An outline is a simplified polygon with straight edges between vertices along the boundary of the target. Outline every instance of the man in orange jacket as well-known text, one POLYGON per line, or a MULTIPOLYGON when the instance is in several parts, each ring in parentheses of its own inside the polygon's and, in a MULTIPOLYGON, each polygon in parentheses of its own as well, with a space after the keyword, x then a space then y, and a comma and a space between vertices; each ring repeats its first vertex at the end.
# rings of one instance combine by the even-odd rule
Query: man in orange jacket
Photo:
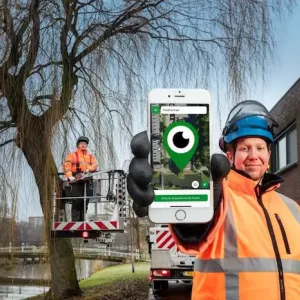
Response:
MULTIPOLYGON (((77 150, 74 152, 68 154, 64 163, 64 172, 65 176, 72 184, 72 189, 67 193, 69 197, 84 197, 84 185, 86 184, 87 195, 90 196, 91 188, 91 182, 88 180, 80 180, 83 174, 91 173, 96 171, 98 167, 97 161, 94 155, 90 154, 87 149, 89 140, 86 136, 80 136, 77 140, 76 147, 77 145, 77 150)), ((72 199, 72 221, 82 221, 85 219, 84 212, 84 199, 72 199)), ((86 198, 86 211, 87 209, 89 200, 86 198)))
MULTIPOLYGON (((300 245, 299 241, 300 223, 300 210, 297 203, 283 195, 275 191, 284 180, 277 175, 266 173, 271 153, 270 146, 273 142, 273 127, 278 125, 263 105, 256 101, 248 100, 240 103, 233 108, 228 116, 220 143, 220 147, 227 155, 213 154, 211 161, 211 172, 214 185, 214 218, 207 224, 169 224, 174 239, 182 252, 197 255, 194 268, 192 299, 197 300, 239 300, 249 300, 262 298, 266 300, 295 300, 300 299, 300 245)), ((127 180, 127 188, 134 201, 133 209, 139 217, 147 215, 147 207, 154 199, 154 192, 150 184, 152 171, 148 161, 150 146, 146 133, 142 132, 133 138, 131 146, 135 158, 131 161, 130 171, 127 180)))

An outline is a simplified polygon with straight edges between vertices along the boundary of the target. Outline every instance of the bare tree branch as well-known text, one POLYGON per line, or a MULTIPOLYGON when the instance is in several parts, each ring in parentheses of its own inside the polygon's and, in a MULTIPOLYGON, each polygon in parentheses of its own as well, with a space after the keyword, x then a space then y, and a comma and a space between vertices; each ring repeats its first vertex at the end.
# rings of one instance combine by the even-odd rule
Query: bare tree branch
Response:
POLYGON ((38 105, 40 104, 39 101, 40 100, 48 99, 51 100, 53 99, 53 95, 41 95, 34 97, 34 99, 32 101, 32 105, 38 105))
POLYGON ((16 124, 11 120, 7 121, 0 121, 0 129, 7 128, 17 127, 16 126, 16 124))
POLYGON ((30 72, 30 76, 34 74, 38 73, 42 70, 50 66, 60 66, 62 65, 62 61, 52 61, 50 62, 42 65, 42 64, 37 65, 33 68, 31 74, 30 72))
POLYGON ((32 29, 30 41, 30 46, 25 63, 23 65, 20 69, 19 73, 19 77, 22 78, 26 79, 30 73, 34 65, 35 61, 37 57, 39 47, 40 35, 40 17, 38 12, 39 10, 39 6, 40 0, 32 0, 30 7, 29 13, 30 19, 28 20, 32 20, 32 29))
MULTIPOLYGON (((160 0, 155 3, 149 3, 148 5, 144 4, 147 2, 141 2, 139 6, 135 8, 131 8, 135 5, 126 10, 113 21, 109 27, 103 33, 100 37, 89 46, 76 56, 75 61, 75 62, 79 62, 80 61, 86 56, 96 49, 99 46, 106 40, 111 37, 117 34, 123 30, 125 30, 124 28, 117 30, 116 29, 133 16, 148 8, 158 6, 164 0, 160 0)), ((126 27, 131 27, 132 25, 128 26, 126 27)))
POLYGON ((3 79, 5 72, 12 66, 17 64, 19 60, 21 55, 19 50, 18 49, 18 45, 19 41, 16 37, 14 31, 13 20, 9 5, 10 5, 9 1, 8 0, 4 0, 3 5, 4 14, 3 12, 4 19, 3 17, 4 28, 3 29, 7 36, 10 41, 11 45, 10 54, 7 60, 0 68, 0 75, 3 79))
POLYGON ((15 142, 15 139, 12 139, 8 140, 0 144, 0 147, 2 147, 13 142, 15 142))

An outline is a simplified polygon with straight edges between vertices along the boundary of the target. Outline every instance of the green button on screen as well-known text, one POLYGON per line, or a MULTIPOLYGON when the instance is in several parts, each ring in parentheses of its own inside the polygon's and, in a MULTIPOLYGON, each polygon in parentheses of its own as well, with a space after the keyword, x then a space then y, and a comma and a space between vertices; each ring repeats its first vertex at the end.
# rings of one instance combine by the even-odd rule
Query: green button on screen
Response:
POLYGON ((152 105, 152 114, 160 114, 160 106, 156 105, 152 105))
POLYGON ((208 201, 208 195, 204 194, 200 194, 202 195, 156 195, 155 197, 155 201, 160 202, 173 202, 188 201, 208 201))

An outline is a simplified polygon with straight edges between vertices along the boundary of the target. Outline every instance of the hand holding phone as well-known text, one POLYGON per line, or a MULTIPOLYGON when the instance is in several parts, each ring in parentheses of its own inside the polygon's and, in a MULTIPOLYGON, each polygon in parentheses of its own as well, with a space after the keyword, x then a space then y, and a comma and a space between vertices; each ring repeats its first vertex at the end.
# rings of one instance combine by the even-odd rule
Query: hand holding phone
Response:
MULTIPOLYGON (((132 207, 135 213, 139 217, 144 217, 148 215, 148 207, 153 202, 155 195, 152 185, 148 184, 152 181, 152 170, 148 160, 150 149, 150 145, 146 131, 142 131, 134 136, 131 142, 131 147, 134 157, 130 163, 129 172, 127 176, 127 186, 128 192, 133 201, 132 207)), ((231 166, 229 160, 225 155, 217 153, 218 154, 213 154, 210 161, 211 175, 213 182, 214 196, 214 210, 216 210, 221 200, 220 196, 222 192, 222 180, 226 177, 230 170, 231 166)))

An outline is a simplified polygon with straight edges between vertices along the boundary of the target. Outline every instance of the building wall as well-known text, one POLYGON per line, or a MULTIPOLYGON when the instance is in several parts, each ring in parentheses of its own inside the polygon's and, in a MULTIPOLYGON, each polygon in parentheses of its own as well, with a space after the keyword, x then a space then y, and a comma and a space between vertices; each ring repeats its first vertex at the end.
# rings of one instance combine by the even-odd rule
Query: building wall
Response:
MULTIPOLYGON (((281 186, 278 191, 287 196, 295 200, 300 204, 300 171, 299 167, 300 149, 300 82, 300 77, 294 84, 286 93, 277 103, 271 110, 271 114, 276 120, 279 124, 279 128, 275 129, 275 137, 279 137, 291 125, 296 122, 297 140, 297 163, 277 173, 284 178, 285 182, 281 184, 281 186)), ((272 157, 273 161, 275 158, 273 155, 272 157)))
POLYGON ((44 222, 44 217, 40 216, 42 217, 29 217, 29 224, 35 228, 40 227, 38 226, 43 226, 44 222))

